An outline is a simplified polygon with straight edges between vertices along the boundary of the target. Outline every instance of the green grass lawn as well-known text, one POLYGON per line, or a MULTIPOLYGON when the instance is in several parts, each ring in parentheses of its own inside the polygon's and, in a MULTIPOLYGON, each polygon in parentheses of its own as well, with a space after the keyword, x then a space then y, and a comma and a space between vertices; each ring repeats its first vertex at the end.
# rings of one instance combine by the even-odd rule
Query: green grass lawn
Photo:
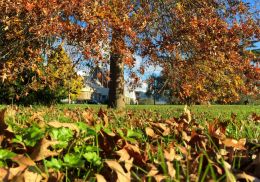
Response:
MULTIPOLYGON (((260 113, 260 106, 252 105, 213 105, 209 106, 201 105, 195 105, 190 107, 191 112, 195 115, 199 114, 200 116, 201 114, 206 117, 204 118, 211 119, 217 118, 224 119, 229 119, 232 113, 236 114, 238 119, 247 119, 248 116, 252 113, 260 113)), ((142 110, 146 110, 160 113, 162 115, 166 118, 175 116, 175 117, 179 116, 182 112, 184 108, 184 105, 127 105, 126 109, 135 111, 142 110)), ((106 108, 106 105, 97 105, 77 104, 65 104, 56 106, 60 109, 69 109, 86 108, 88 107, 93 109, 106 108)))
MULTIPOLYGON (((201 105, 195 105, 190 107, 189 107, 192 117, 203 126, 207 123, 213 122, 216 118, 221 122, 228 123, 227 132, 228 136, 236 138, 260 139, 260 127, 256 127, 254 122, 251 122, 250 118, 253 113, 260 114, 260 106, 248 105, 213 105, 209 106, 201 105), (231 115, 236 116, 232 119, 231 115)), ((37 105, 31 107, 30 109, 25 107, 20 107, 22 113, 15 119, 22 123, 28 120, 30 116, 29 112, 23 112, 23 109, 32 111, 36 112, 40 112, 45 111, 43 118, 47 121, 51 121, 56 120, 62 122, 71 122, 71 118, 64 115, 64 110, 81 111, 87 109, 91 109, 97 114, 100 108, 105 109, 108 107, 105 105, 70 104, 62 104, 52 107, 41 106, 37 105)), ((145 119, 153 118, 154 120, 158 119, 167 119, 175 117, 179 117, 183 112, 185 105, 128 105, 126 108, 127 112, 133 112, 138 117, 145 119)), ((122 127, 129 126, 129 122, 127 121, 128 117, 120 117, 116 119, 117 123, 113 123, 122 127)), ((113 115, 113 110, 109 110, 108 115, 113 115)), ((6 107, 2 105, 0 108, 6 107)))
MULTIPOLYGON (((107 110, 105 105, 95 105, 65 104, 48 107, 36 105, 29 107, 14 107, 1 105, 0 109, 8 107, 4 117, 0 117, 1 126, 9 125, 8 132, 0 128, 0 137, 2 132, 6 136, 0 146, 0 170, 8 172, 7 167, 12 168, 10 161, 15 154, 23 155, 28 160, 37 160, 37 166, 30 166, 35 171, 41 171, 44 177, 52 174, 57 176, 57 171, 63 175, 63 179, 67 181, 74 181, 78 179, 85 181, 96 181, 96 174, 101 174, 109 181, 116 181, 119 174, 128 175, 130 172, 132 181, 141 181, 145 179, 152 182, 154 178, 165 177, 166 181, 233 181, 236 175, 223 164, 223 160, 232 166, 232 168, 254 174, 252 170, 241 165, 246 154, 248 162, 260 147, 260 128, 259 121, 253 118, 252 114, 260 115, 260 107, 249 105, 231 105, 193 106, 189 107, 190 112, 184 112, 184 105, 128 105, 125 111, 107 110), (151 176, 151 167, 158 172, 151 176), (50 143, 55 143, 50 147, 50 143), (124 165, 124 169, 119 166, 124 165)), ((56 182, 61 180, 55 177, 56 182)))
MULTIPOLYGON (((193 116, 202 121, 207 120, 212 120, 216 118, 224 121, 229 120, 232 114, 235 114, 238 121, 247 120, 249 116, 253 113, 260 114, 260 106, 250 105, 213 105, 209 106, 201 105, 194 105, 189 108, 193 116)), ((160 114, 164 118, 179 117, 183 111, 185 105, 127 105, 126 110, 131 111, 137 112, 142 111, 148 111, 160 114)), ((60 105, 54 106, 56 110, 62 111, 67 109, 72 110, 79 110, 89 108, 97 112, 100 108, 105 109, 108 107, 105 105, 100 105, 78 104, 58 104, 60 105)), ((39 111, 49 107, 36 105, 31 107, 32 110, 39 111)), ((53 113, 49 112, 50 117, 55 117, 56 111, 53 113)), ((0 104, 0 109, 7 106, 1 105, 0 104)), ((24 107, 19 107, 22 108, 24 107)))
MULTIPOLYGON (((213 105, 209 106, 203 105, 196 105, 189 107, 193 118, 203 125, 207 122, 212 122, 216 119, 221 120, 219 121, 228 123, 227 134, 231 137, 237 138, 260 139, 260 127, 255 126, 255 123, 250 121, 250 117, 253 113, 260 114, 260 106, 252 105, 213 105), (233 113, 235 117, 234 120, 230 118, 233 113)), ((137 113, 141 111, 147 111, 153 113, 151 117, 155 117, 159 116, 165 119, 175 117, 179 117, 183 112, 185 105, 129 105, 125 108, 129 111, 133 111, 137 113)), ((58 105, 58 108, 62 110, 65 109, 78 109, 91 108, 97 111, 101 108, 105 109, 107 105, 87 105, 81 104, 83 105, 73 104, 69 105, 65 104, 63 105, 58 105)), ((125 124, 127 123, 126 119, 121 118, 121 123, 125 124)))

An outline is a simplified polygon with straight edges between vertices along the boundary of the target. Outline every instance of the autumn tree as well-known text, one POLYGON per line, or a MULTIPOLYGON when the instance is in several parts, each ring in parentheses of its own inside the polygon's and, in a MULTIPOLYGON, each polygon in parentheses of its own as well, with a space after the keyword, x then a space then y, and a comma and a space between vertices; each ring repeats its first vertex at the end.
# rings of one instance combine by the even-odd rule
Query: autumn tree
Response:
POLYGON ((158 57, 158 62, 163 68, 163 73, 169 85, 172 89, 175 96, 185 103, 202 103, 208 101, 219 101, 223 103, 228 103, 238 100, 241 92, 248 93, 257 92, 255 85, 255 80, 259 79, 259 72, 251 63, 253 57, 246 50, 252 40, 259 40, 259 27, 250 10, 250 4, 243 3, 242 1, 228 1, 224 0, 214 1, 204 1, 200 0, 192 1, 172 1, 161 1, 158 11, 160 16, 156 21, 159 26, 156 27, 157 30, 155 35, 160 35, 154 40, 157 49, 155 57, 158 57))
MULTIPOLYGON (((87 30, 91 29, 93 32, 91 39, 86 39, 93 44, 85 47, 85 55, 91 57, 97 58, 98 61, 106 61, 107 57, 104 57, 104 52, 109 52, 110 77, 109 90, 109 102, 108 106, 112 108, 125 108, 124 93, 124 71, 125 65, 131 67, 134 65, 133 53, 141 42, 138 34, 144 30, 146 23, 151 18, 149 14, 150 10, 147 2, 126 0, 121 1, 113 0, 107 1, 94 1, 91 7, 91 11, 88 15, 83 13, 83 21, 89 24, 86 28, 87 30), (90 14, 94 18, 90 19, 90 14)), ((75 18, 77 19, 81 17, 75 18)))
POLYGON ((61 44, 60 45, 52 51, 50 55, 46 61, 47 63, 45 67, 44 65, 43 73, 46 75, 45 80, 47 84, 45 84, 48 89, 52 90, 55 95, 56 98, 68 98, 69 102, 71 102, 71 100, 76 99, 76 98, 80 91, 83 86, 83 78, 77 74, 75 67, 72 62, 68 55, 65 51, 61 44))
MULTIPOLYGON (((125 104, 124 101, 124 69, 125 65, 134 66, 134 60, 132 56, 140 42, 138 35, 145 27, 147 22, 151 17, 147 2, 143 1, 135 1, 127 0, 119 1, 115 0, 101 1, 84 0, 62 1, 53 0, 49 1, 27 0, 19 0, 14 2, 1 2, 1 16, 4 23, 3 27, 6 28, 7 22, 10 22, 10 14, 15 17, 23 16, 23 26, 28 27, 28 32, 32 35, 36 35, 36 40, 45 40, 61 38, 71 45, 81 47, 81 54, 85 55, 86 59, 95 60, 97 64, 99 61, 107 62, 109 58, 110 67, 109 102, 109 107, 118 108, 123 108, 125 104), (109 57, 103 55, 108 52, 109 57)), ((45 42, 37 46, 28 42, 34 53, 39 53, 47 48, 49 44, 45 42)), ((10 50, 18 47, 14 45, 9 45, 10 50)), ((8 26, 10 32, 16 28, 8 26)), ((20 42, 22 46, 24 43, 23 38, 20 42)))
POLYGON ((53 49, 48 57, 43 57, 39 60, 34 60, 34 64, 38 66, 26 67, 28 68, 22 67, 20 68, 13 64, 8 62, 7 61, 5 65, 10 67, 6 67, 9 71, 15 70, 16 74, 12 77, 8 77, 5 81, 0 83, 0 92, 2 93, 0 97, 0 101, 3 103, 11 103, 11 102, 23 104, 41 103, 46 104, 56 103, 63 99, 68 98, 75 99, 83 85, 83 79, 79 76, 77 74, 73 64, 71 60, 61 45, 57 47, 53 49))
POLYGON ((1 32, 7 31, 14 32, 15 38, 6 46, 7 50, 1 52, 2 69, 1 74, 4 80, 9 73, 4 67, 6 61, 14 55, 18 58, 13 60, 14 64, 26 64, 31 67, 32 59, 36 58, 44 52, 48 52, 55 40, 60 39, 64 40, 70 45, 80 47, 80 53, 85 55, 86 60, 91 60, 96 63, 105 62, 110 63, 109 107, 118 108, 124 108, 124 72, 125 65, 132 67, 135 62, 132 56, 135 52, 146 58, 148 63, 159 64, 164 68, 164 72, 169 78, 169 83, 174 90, 175 95, 182 101, 199 102, 210 100, 220 100, 227 102, 238 99, 238 91, 249 92, 254 90, 253 80, 260 76, 250 64, 250 56, 244 51, 250 39, 259 36, 259 29, 246 4, 238 0, 232 1, 224 0, 212 1, 198 0, 194 1, 172 0, 137 1, 127 0, 120 1, 116 0, 96 1, 88 0, 66 0, 62 1, 54 0, 18 0, 14 1, 1 2, 0 6, 1 24, 1 32), (27 47, 26 52, 17 56, 16 51, 22 46, 27 47), (16 40, 15 44, 11 43, 16 40))

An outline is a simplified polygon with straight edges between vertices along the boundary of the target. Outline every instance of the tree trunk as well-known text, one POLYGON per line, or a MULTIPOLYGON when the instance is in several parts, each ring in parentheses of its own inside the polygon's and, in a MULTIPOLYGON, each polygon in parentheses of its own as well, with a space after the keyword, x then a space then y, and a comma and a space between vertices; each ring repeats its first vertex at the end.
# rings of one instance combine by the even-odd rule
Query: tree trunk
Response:
POLYGON ((109 93, 109 98, 108 107, 111 108, 119 109, 123 109, 125 108, 124 87, 124 57, 123 53, 125 48, 124 38, 123 35, 120 30, 118 30, 114 29, 113 31, 111 45, 110 67, 110 72, 109 93))

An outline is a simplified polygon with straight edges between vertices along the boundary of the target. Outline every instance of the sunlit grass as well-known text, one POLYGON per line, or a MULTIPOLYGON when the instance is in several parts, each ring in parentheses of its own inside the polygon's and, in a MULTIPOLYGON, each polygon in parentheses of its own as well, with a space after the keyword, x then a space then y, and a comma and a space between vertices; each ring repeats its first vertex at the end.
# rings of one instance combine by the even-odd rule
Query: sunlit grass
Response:
MULTIPOLYGON (((146 155, 149 163, 155 165, 159 173, 167 177, 164 181, 207 181, 211 179, 214 181, 222 181, 230 175, 228 171, 219 175, 217 171, 216 165, 224 169, 222 162, 224 159, 220 158, 216 159, 216 155, 221 147, 214 137, 213 138, 208 129, 209 124, 213 122, 226 124, 225 133, 226 137, 238 140, 242 138, 246 138, 248 142, 254 143, 260 139, 260 128, 256 122, 251 119, 252 112, 259 115, 260 111, 258 106, 250 106, 228 105, 222 106, 218 105, 206 106, 190 106, 192 120, 196 122, 190 122, 187 128, 184 127, 185 123, 182 119, 184 106, 182 105, 138 106, 127 106, 126 111, 107 110, 105 105, 81 105, 75 104, 69 105, 65 104, 48 107, 44 106, 18 107, 14 107, 16 113, 12 114, 13 109, 9 109, 6 114, 6 122, 14 126, 13 128, 16 133, 26 132, 28 126, 38 126, 45 125, 50 122, 59 122, 65 124, 88 123, 83 113, 90 113, 95 121, 93 125, 75 138, 70 137, 71 139, 70 145, 64 149, 65 153, 61 153, 57 159, 63 158, 68 154, 72 155, 75 146, 82 147, 91 146, 97 149, 96 156, 102 156, 102 164, 108 159, 114 158, 116 154, 110 155, 120 149, 123 141, 127 144, 137 145, 142 153, 146 155), (203 138, 199 139, 206 144, 206 149, 199 145, 193 145, 189 148, 189 142, 183 135, 182 130, 187 136, 191 137, 191 131, 202 132, 203 138), (159 126, 153 124, 167 124, 167 119, 183 128, 179 131, 178 127, 166 135, 162 134, 163 129, 159 126), (174 148, 177 158, 172 161, 165 157, 165 151, 174 148), (104 155, 104 146, 98 140, 115 145, 113 149, 104 155), (113 144, 105 133, 110 133, 122 139, 113 144), (153 138, 146 133, 146 127, 152 128, 158 137, 153 138), (176 174, 172 177, 170 165, 174 169, 176 174), (195 169, 191 168, 192 163, 196 164, 195 169), (193 156, 196 154, 194 158, 187 158, 187 156, 193 156), (197 174, 190 174, 193 170, 197 174), (104 113, 107 119, 102 118, 104 113), (182 150, 178 146, 183 146, 182 150), (186 155, 183 150, 186 150, 186 155), (87 144, 85 143, 87 138, 87 144)), ((102 165, 98 168, 94 168, 90 165, 82 169, 77 169, 77 166, 71 167, 69 171, 67 167, 60 170, 64 173, 66 179, 77 176, 90 180, 94 180, 94 173, 100 173, 102 168, 107 166, 102 165), (71 173, 76 171, 77 174, 71 173)), ((132 177, 137 181, 141 181, 143 175, 147 175, 150 169, 149 166, 144 167, 138 166, 133 164, 132 177)), ((232 167, 240 169, 240 158, 236 156, 237 158, 231 162, 232 167)), ((53 130, 58 131, 49 128, 44 130, 45 134, 53 130)), ((37 134, 38 129, 32 128, 29 130, 37 134)), ((153 177, 147 177, 147 181, 153 181, 153 177)), ((68 165, 64 159, 64 166, 68 165)), ((0 106, 1 109, 7 106, 0 106)), ((172 126, 168 124, 169 129, 172 126)), ((115 140, 112 136, 110 139, 115 140)), ((34 139, 31 136, 30 140, 34 139)), ((66 133, 64 129, 63 133, 66 133)))

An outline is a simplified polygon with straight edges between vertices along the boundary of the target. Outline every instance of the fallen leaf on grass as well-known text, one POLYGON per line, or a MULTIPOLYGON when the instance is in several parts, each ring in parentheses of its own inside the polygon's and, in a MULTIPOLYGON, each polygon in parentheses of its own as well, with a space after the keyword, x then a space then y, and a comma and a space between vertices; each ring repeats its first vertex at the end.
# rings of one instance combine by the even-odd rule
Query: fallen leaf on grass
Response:
POLYGON ((191 140, 191 136, 188 136, 186 132, 184 131, 182 131, 182 139, 188 142, 191 140))
POLYGON ((35 113, 29 118, 29 122, 32 123, 32 122, 36 122, 37 124, 40 128, 44 128, 46 124, 42 115, 44 114, 42 113, 37 112, 35 113))
POLYGON ((152 177, 159 173, 158 169, 154 166, 156 165, 150 164, 147 165, 151 168, 147 175, 147 176, 151 176, 152 177))
POLYGON ((160 182, 166 179, 166 176, 164 176, 160 174, 159 175, 155 175, 154 177, 156 181, 156 182, 160 182))
POLYGON ((260 115, 258 115, 255 113, 254 112, 251 116, 252 120, 258 123, 260 123, 260 115))
POLYGON ((151 123, 151 125, 157 127, 162 130, 162 135, 165 136, 169 135, 170 133, 170 128, 167 124, 163 123, 151 123))
POLYGON ((127 143, 125 147, 128 151, 128 153, 130 149, 131 150, 136 153, 141 154, 140 149, 138 146, 127 143))
POLYGON ((119 161, 121 161, 125 162, 125 167, 128 172, 129 174, 130 172, 130 171, 133 165, 133 160, 135 159, 131 158, 131 156, 127 153, 129 152, 125 149, 122 149, 116 152, 120 157, 119 161))
MULTIPOLYGON (((187 157, 190 155, 188 149, 188 148, 182 146, 177 144, 175 144, 179 151, 187 157)), ((190 147, 190 146, 189 145, 189 147, 190 147)))
POLYGON ((42 181, 43 178, 42 175, 38 174, 39 173, 35 173, 31 171, 28 170, 28 169, 23 173, 22 178, 22 180, 26 182, 38 182, 42 181))
POLYGON ((77 132, 78 134, 80 131, 78 127, 75 123, 63 123, 56 121, 52 121, 54 122, 48 122, 48 125, 54 128, 58 128, 65 127, 77 132))
POLYGON ((94 126, 94 120, 93 113, 88 110, 87 110, 83 112, 82 115, 87 124, 91 126, 94 126))
POLYGON ((190 110, 188 109, 187 105, 186 106, 185 104, 184 111, 183 115, 187 117, 183 120, 186 120, 187 123, 190 123, 192 119, 190 110))
POLYGON ((149 127, 146 127, 145 131, 147 135, 153 138, 157 138, 158 137, 155 133, 153 129, 149 127))
POLYGON ((169 161, 167 161, 167 165, 169 176, 174 179, 175 179, 176 174, 176 170, 174 169, 173 164, 169 161))
POLYGON ((166 160, 170 161, 170 162, 174 160, 176 156, 176 153, 174 149, 172 148, 171 148, 169 153, 167 150, 164 150, 164 156, 166 160))
POLYGON ((127 172, 126 173, 122 167, 117 161, 113 160, 109 160, 105 161, 106 163, 110 168, 116 172, 118 180, 117 178, 117 182, 130 182, 131 180, 131 175, 130 171, 127 172))
POLYGON ((2 134, 7 127, 8 127, 4 121, 6 109, 4 109, 0 111, 0 134, 2 134))
POLYGON ((51 141, 44 138, 40 140, 37 145, 33 150, 32 154, 29 156, 35 161, 39 161, 44 159, 48 157, 59 155, 59 152, 53 151, 52 151, 49 149, 48 148, 53 145, 59 144, 59 141, 51 141))
POLYGON ((109 124, 107 113, 106 111, 101 108, 100 109, 98 113, 98 116, 104 121, 104 125, 106 128, 109 124))
POLYGON ((134 164, 140 166, 140 167, 144 167, 146 164, 147 158, 143 155, 142 155, 138 146, 127 143, 124 147, 124 148, 133 159, 134 160, 134 164))
POLYGON ((59 171, 48 171, 49 176, 48 177, 48 182, 55 182, 60 181, 58 182, 63 181, 64 175, 64 174, 59 171))
POLYGON ((97 181, 98 182, 106 182, 106 180, 103 176, 99 174, 95 174, 97 181))
POLYGON ((168 119, 164 121, 166 122, 164 123, 166 123, 172 126, 173 127, 178 127, 178 124, 175 119, 168 119))
POLYGON ((9 139, 14 137, 14 136, 13 132, 9 129, 7 124, 6 124, 4 120, 6 111, 8 109, 4 109, 0 111, 0 146, 2 143, 5 139, 5 138, 9 138, 9 139))
POLYGON ((245 146, 246 142, 246 139, 242 139, 238 140, 238 141, 234 139, 227 138, 221 141, 226 147, 231 147, 238 150, 246 150, 245 146))
POLYGON ((118 151, 115 152, 120 156, 119 162, 120 161, 128 161, 130 159, 130 155, 128 153, 126 149, 122 149, 118 151))
POLYGON ((103 121, 105 122, 104 126, 107 127, 108 127, 109 123, 109 120, 106 114, 103 114, 103 121))
POLYGON ((22 155, 17 155, 11 159, 15 162, 20 166, 13 168, 7 168, 9 169, 4 168, 0 168, 0 181, 9 181, 14 179, 15 178, 21 177, 21 176, 26 169, 30 166, 35 166, 36 164, 29 158, 22 155))

